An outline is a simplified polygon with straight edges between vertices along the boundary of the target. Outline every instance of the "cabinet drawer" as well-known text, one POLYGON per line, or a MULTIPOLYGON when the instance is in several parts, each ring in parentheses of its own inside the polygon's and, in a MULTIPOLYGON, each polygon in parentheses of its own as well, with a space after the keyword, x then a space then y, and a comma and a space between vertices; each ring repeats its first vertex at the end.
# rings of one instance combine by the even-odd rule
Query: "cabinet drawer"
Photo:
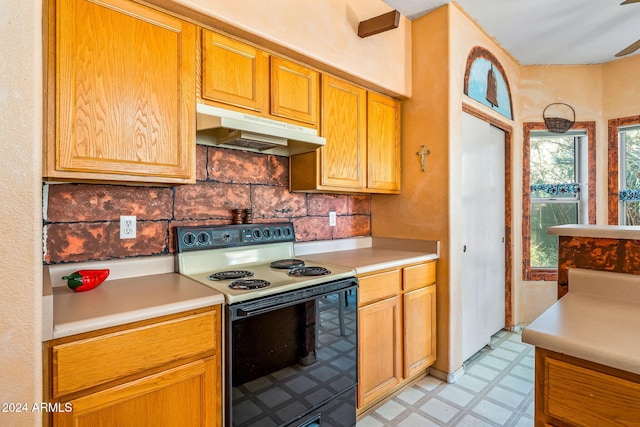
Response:
POLYGON ((145 371, 173 361, 207 352, 215 352, 220 328, 219 323, 219 307, 214 310, 101 335, 66 343, 54 345, 52 349, 53 389, 53 396, 57 397, 145 371))
POLYGON ((407 267, 403 269, 403 290, 407 291, 433 284, 436 278, 436 270, 435 263, 434 261, 423 264, 407 267))
POLYGON ((545 358, 545 365, 546 375, 544 388, 545 404, 544 411, 551 416, 576 425, 584 426, 588 425, 607 426, 632 425, 640 419, 640 384, 624 379, 550 358, 545 358))
POLYGON ((360 290, 359 288, 360 300, 360 305, 387 297, 395 295, 400 291, 400 283, 401 275, 400 270, 392 270, 359 278, 360 290))

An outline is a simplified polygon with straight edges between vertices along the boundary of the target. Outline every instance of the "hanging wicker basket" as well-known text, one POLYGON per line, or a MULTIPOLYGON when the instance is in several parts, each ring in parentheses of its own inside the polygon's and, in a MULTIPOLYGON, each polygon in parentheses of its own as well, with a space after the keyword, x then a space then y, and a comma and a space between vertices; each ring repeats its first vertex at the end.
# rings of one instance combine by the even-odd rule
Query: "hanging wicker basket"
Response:
POLYGON ((543 114, 544 121, 549 131, 556 133, 566 133, 572 127, 575 122, 575 111, 570 105, 563 103, 554 103, 550 104, 544 109, 543 114), (553 106, 564 106, 569 108, 560 107, 552 108, 553 113, 552 114, 556 115, 563 112, 562 110, 568 114, 570 109, 572 117, 571 119, 560 117, 551 117, 547 116, 547 110, 553 106))

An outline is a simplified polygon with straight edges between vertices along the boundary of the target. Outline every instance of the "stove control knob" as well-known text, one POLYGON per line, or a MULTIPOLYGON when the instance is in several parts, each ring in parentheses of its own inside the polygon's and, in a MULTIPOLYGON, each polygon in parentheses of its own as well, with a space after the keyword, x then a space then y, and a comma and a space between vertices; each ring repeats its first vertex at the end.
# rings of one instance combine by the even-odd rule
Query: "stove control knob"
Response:
POLYGON ((209 242, 210 244, 210 235, 207 233, 203 231, 197 234, 197 244, 200 245, 207 245, 209 242))
POLYGON ((274 238, 278 239, 282 238, 282 229, 279 227, 275 227, 273 231, 274 238))
POLYGON ((262 232, 264 238, 266 239, 270 239, 271 237, 271 230, 268 228, 264 228, 262 232))
POLYGON ((196 242, 196 236, 191 232, 187 232, 183 234, 182 239, 183 243, 187 246, 193 246, 196 242))
POLYGON ((220 236, 221 241, 225 243, 230 243, 232 239, 232 237, 230 233, 226 232, 220 236))
POLYGON ((255 240, 260 240, 262 236, 261 231, 257 228, 252 231, 252 235, 255 240))

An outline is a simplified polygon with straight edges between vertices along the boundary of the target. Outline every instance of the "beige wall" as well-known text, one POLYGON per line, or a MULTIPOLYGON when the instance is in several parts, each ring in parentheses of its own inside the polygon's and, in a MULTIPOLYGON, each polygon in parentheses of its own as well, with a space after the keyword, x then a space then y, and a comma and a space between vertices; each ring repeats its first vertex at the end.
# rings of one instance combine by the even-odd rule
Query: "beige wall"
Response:
POLYGON ((449 154, 449 128, 450 102, 448 61, 449 55, 449 14, 447 8, 441 8, 412 22, 412 71, 413 79, 412 98, 402 102, 401 110, 402 130, 402 194, 395 196, 374 196, 372 203, 372 235, 441 241, 441 258, 438 262, 437 313, 437 331, 438 343, 436 367, 446 371, 449 358, 448 339, 451 335, 449 318, 450 308, 448 301, 455 299, 447 285, 449 281, 449 154), (415 153, 424 145, 432 152, 426 159, 426 171, 421 173, 419 157, 415 153))
POLYGON ((519 70, 517 63, 487 36, 455 5, 449 4, 412 22, 412 71, 413 81, 412 98, 402 103, 403 151, 402 195, 398 196, 374 196, 372 206, 372 234, 378 236, 441 240, 441 257, 438 262, 437 293, 438 350, 435 369, 451 374, 462 366, 461 321, 462 300, 461 285, 462 205, 461 192, 461 142, 462 101, 469 102, 487 114, 511 125, 511 121, 463 95, 465 69, 467 58, 473 47, 481 46, 493 53, 505 69, 506 77, 510 82, 512 94, 516 95, 519 70), (421 172, 419 159, 415 154, 423 143, 432 152, 427 158, 426 172, 421 172))
POLYGON ((380 0, 333 0, 311 1, 282 1, 278 2, 249 0, 177 0, 177 2, 254 34, 258 34, 267 40, 288 48, 377 85, 401 96, 410 96, 411 92, 409 58, 411 21, 401 16, 399 28, 364 38, 357 37, 358 23, 393 10, 380 0))
POLYGON ((640 82, 638 77, 640 69, 640 55, 636 55, 602 65, 603 72, 602 97, 603 119, 606 120, 617 118, 640 115, 640 82))
POLYGON ((25 413, 0 413, 0 426, 32 426, 40 424, 41 414, 30 412, 32 405, 41 401, 41 298, 42 254, 41 183, 42 82, 41 69, 41 2, 5 1, 0 3, 0 49, 2 56, 0 67, 0 99, 3 106, 0 121, 0 133, 2 152, 0 159, 0 230, 2 251, 0 255, 0 378, 0 403, 27 403, 29 412, 25 413))
MULTIPOLYGON (((543 122, 543 109, 551 103, 560 102, 570 104, 576 113, 576 121, 596 121, 596 162, 597 178, 596 223, 606 223, 606 203, 603 198, 606 194, 606 182, 603 172, 606 168, 606 125, 602 126, 602 98, 603 76, 601 65, 584 65, 580 66, 527 66, 521 68, 520 81, 520 92, 518 108, 522 122, 543 122)), ((516 305, 520 314, 519 323, 528 324, 557 300, 557 282, 542 281, 532 282, 522 280, 522 272, 519 268, 515 273, 519 290, 516 305)), ((522 266, 522 239, 520 238, 514 254, 514 265, 522 266)), ((514 192, 520 201, 522 195, 522 181, 520 177, 514 192)), ((517 141, 518 151, 522 152, 522 141, 517 141)), ((517 207, 521 217, 522 209, 521 204, 517 207)))

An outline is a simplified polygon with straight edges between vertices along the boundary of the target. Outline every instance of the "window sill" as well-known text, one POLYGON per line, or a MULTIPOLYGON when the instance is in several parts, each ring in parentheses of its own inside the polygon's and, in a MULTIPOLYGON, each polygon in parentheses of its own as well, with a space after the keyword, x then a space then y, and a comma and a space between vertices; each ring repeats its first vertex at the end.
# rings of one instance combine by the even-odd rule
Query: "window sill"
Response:
POLYGON ((558 273, 557 269, 536 269, 534 270, 525 271, 524 278, 525 281, 558 281, 558 273))

